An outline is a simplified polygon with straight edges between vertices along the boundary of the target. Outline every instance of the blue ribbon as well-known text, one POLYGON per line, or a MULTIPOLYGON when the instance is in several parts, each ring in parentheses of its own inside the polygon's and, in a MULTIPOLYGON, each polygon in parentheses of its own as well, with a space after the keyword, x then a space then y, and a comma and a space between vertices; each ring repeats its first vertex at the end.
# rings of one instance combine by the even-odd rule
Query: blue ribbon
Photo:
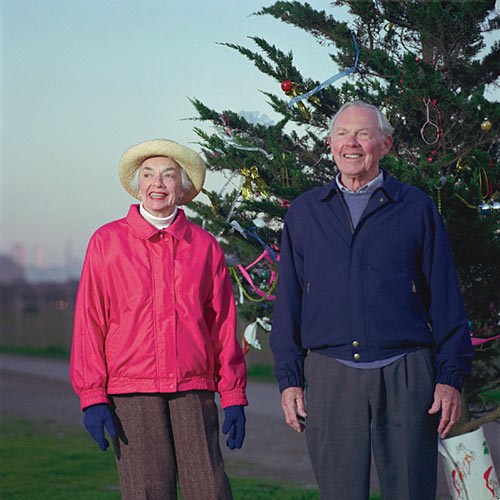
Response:
POLYGON ((337 80, 354 72, 357 68, 358 61, 359 55, 359 49, 356 42, 355 36, 353 34, 353 40, 356 52, 356 57, 354 66, 339 73, 331 77, 316 87, 312 90, 306 93, 289 100, 288 107, 292 107, 296 103, 310 97, 319 91, 328 86, 337 80))
MULTIPOLYGON (((267 251, 270 257, 276 262, 277 262, 277 257, 274 251, 258 236, 249 229, 246 229, 247 234, 248 234, 257 240, 267 251)), ((254 225, 251 229, 257 229, 254 225)))

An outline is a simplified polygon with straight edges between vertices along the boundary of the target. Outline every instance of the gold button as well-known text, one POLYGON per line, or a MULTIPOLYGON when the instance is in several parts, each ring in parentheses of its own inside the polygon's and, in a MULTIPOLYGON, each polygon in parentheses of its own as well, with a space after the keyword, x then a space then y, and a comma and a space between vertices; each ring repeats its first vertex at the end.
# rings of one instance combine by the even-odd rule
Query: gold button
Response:
POLYGON ((355 341, 352 342, 352 346, 357 348, 359 346, 359 342, 355 340, 355 341))
POLYGON ((356 361, 360 359, 360 355, 359 353, 355 353, 353 356, 353 357, 356 361))

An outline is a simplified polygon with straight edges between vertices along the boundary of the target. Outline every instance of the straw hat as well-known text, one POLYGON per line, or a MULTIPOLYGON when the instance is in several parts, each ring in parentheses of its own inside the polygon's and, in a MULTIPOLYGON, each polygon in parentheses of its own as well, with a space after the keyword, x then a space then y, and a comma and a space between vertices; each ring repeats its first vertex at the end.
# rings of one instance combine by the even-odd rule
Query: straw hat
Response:
POLYGON ((145 160, 152 157, 161 156, 169 157, 178 163, 181 168, 185 171, 194 186, 183 197, 182 204, 187 203, 197 196, 203 186, 205 178, 206 165, 200 155, 193 150, 170 140, 164 139, 155 139, 157 140, 146 141, 132 147, 125 151, 120 160, 119 173, 121 182, 127 192, 137 199, 141 199, 138 191, 131 187, 131 183, 137 170, 145 160))

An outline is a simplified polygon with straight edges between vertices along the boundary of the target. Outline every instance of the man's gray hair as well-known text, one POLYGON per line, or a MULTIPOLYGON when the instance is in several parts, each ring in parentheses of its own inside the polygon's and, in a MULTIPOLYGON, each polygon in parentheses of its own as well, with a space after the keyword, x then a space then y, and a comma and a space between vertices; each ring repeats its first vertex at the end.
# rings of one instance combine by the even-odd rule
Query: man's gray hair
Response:
MULTIPOLYGON (((177 164, 179 168, 181 176, 181 185, 182 197, 193 187, 193 185, 186 172, 181 166, 177 164)), ((130 183, 130 187, 139 193, 139 178, 141 166, 136 171, 130 183)), ((182 198, 178 202, 179 204, 182 200, 182 198)))
POLYGON ((388 136, 392 136, 394 129, 390 124, 386 117, 376 106, 372 105, 360 100, 354 100, 346 103, 342 105, 332 118, 330 122, 329 129, 329 135, 333 132, 334 125, 336 120, 344 110, 350 107, 361 107, 368 108, 374 110, 377 114, 379 129, 381 133, 384 137, 388 136))

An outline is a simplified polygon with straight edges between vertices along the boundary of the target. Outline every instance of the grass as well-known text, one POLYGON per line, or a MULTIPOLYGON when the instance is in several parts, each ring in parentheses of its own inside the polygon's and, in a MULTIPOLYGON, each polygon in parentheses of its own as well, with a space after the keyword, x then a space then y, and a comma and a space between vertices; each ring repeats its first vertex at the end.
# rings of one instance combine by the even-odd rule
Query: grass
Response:
POLYGON ((28 356, 40 356, 53 358, 58 359, 68 359, 69 361, 70 354, 69 350, 57 345, 50 345, 46 347, 42 348, 38 348, 26 346, 11 346, 3 344, 0 344, 0 353, 12 354, 28 356))
POLYGON ((83 431, 54 424, 44 424, 28 421, 10 420, 2 419, 0 430, 0 495, 1 499, 32 500, 61 500, 74 499, 117 500, 121 499, 113 455, 109 453, 98 453, 93 443, 83 431))
MULTIPOLYGON (((44 423, 1 418, 0 424, 0 497, 4 500, 91 500, 117 500, 121 498, 114 457, 110 450, 101 453, 85 431, 53 423, 44 423)), ((299 485, 291 485, 274 481, 251 478, 231 478, 234 500, 319 500, 319 494, 316 488, 304 488, 299 485)), ((380 500, 381 496, 372 496, 370 500, 380 500)))
POLYGON ((276 379, 274 377, 272 364, 266 363, 248 363, 247 366, 247 375, 249 379, 259 381, 276 383, 276 379))

